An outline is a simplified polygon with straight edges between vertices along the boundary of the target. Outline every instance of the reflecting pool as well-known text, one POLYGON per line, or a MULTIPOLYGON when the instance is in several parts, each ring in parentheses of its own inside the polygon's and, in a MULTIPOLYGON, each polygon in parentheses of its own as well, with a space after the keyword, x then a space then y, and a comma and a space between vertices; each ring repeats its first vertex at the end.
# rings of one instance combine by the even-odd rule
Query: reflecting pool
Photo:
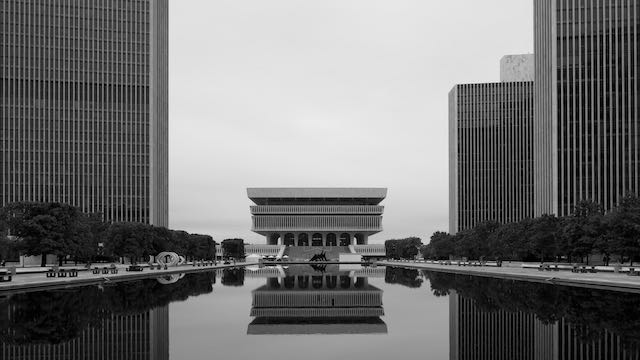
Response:
POLYGON ((636 294, 429 272, 389 267, 292 266, 286 267, 240 268, 135 281, 34 292, 0 294, 0 359, 178 359, 201 358, 249 359, 257 356, 266 359, 416 359, 636 359, 640 357, 640 295, 636 294))

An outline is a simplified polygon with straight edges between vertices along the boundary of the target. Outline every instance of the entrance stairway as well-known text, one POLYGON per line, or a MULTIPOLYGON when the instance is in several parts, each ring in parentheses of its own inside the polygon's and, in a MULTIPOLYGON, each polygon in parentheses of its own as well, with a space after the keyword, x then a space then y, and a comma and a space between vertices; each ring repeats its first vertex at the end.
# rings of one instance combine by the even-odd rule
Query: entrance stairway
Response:
POLYGON ((309 246, 311 247, 303 246, 289 246, 284 250, 284 255, 288 256, 289 261, 302 261, 309 260, 311 257, 324 251, 326 256, 328 260, 339 260, 339 253, 349 253, 350 251, 348 247, 344 246, 309 246))

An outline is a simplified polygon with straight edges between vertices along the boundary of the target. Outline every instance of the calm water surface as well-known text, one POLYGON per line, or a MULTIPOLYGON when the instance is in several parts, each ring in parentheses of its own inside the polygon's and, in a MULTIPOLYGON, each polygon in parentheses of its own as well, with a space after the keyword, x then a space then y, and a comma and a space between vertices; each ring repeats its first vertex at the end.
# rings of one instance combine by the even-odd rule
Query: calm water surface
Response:
POLYGON ((52 291, 0 295, 0 359, 180 359, 201 358, 248 359, 258 356, 265 359, 550 359, 638 359, 640 339, 640 295, 563 287, 394 268, 347 268, 334 265, 326 267, 297 266, 230 270, 52 291))

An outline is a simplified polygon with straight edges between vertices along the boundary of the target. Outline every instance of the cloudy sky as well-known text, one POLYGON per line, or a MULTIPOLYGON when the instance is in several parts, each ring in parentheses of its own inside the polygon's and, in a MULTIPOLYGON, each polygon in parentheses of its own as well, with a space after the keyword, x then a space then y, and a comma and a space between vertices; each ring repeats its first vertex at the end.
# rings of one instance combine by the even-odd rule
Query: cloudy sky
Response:
POLYGON ((212 235, 218 241, 231 237, 241 237, 252 243, 264 243, 264 238, 251 232, 247 187, 388 187, 383 224, 385 231, 371 238, 371 242, 415 235, 427 242, 433 231, 448 229, 447 94, 454 84, 499 81, 499 60, 503 55, 533 52, 532 0, 172 0, 170 10, 170 227, 212 235))

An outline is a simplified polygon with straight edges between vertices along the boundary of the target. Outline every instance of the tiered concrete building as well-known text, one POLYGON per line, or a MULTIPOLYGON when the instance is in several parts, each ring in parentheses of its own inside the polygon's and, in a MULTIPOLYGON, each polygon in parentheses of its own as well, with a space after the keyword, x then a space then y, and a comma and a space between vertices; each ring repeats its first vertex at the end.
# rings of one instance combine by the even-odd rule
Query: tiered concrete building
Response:
POLYGON ((533 81, 533 55, 510 55, 501 60, 501 83, 464 84, 454 86, 449 95, 449 231, 453 233, 473 227, 479 223, 490 220, 506 223, 533 216, 533 81))
POLYGON ((168 226, 168 0, 88 0, 84 1, 2 0, 0 4, 0 179, 0 205, 21 201, 68 203, 80 207, 84 212, 101 213, 106 220, 140 222, 168 226))
POLYGON ((247 188, 248 197, 257 205, 251 206, 252 222, 251 230, 266 237, 268 245, 307 246, 343 246, 368 244, 368 237, 382 231, 382 215, 385 208, 379 204, 386 198, 387 189, 382 188, 247 188))
POLYGON ((638 60, 640 17, 640 4, 636 1, 582 1, 534 0, 535 104, 534 112, 535 192, 535 214, 554 213, 560 216, 570 214, 575 204, 581 200, 594 200, 607 209, 613 208, 626 193, 640 194, 640 144, 639 91, 640 64, 638 60))

